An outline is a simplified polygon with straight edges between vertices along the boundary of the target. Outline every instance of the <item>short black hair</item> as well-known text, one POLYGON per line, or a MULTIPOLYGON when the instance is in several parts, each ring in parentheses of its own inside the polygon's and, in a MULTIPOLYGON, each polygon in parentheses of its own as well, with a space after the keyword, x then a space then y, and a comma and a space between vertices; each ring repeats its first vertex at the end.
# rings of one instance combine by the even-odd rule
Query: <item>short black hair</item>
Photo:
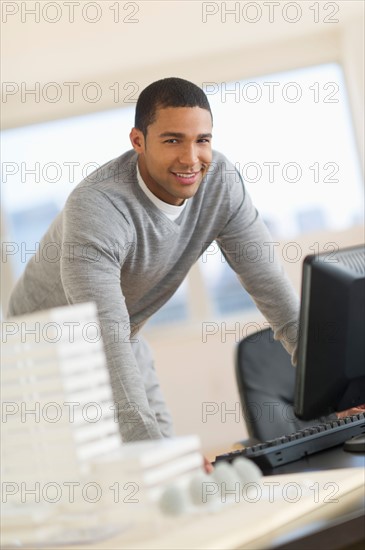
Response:
POLYGON ((157 108, 178 107, 198 107, 208 110, 212 117, 211 109, 206 95, 203 90, 193 83, 183 79, 175 77, 169 77, 153 82, 143 90, 139 96, 136 106, 135 117, 135 127, 143 132, 146 138, 148 126, 154 122, 156 114, 157 108))

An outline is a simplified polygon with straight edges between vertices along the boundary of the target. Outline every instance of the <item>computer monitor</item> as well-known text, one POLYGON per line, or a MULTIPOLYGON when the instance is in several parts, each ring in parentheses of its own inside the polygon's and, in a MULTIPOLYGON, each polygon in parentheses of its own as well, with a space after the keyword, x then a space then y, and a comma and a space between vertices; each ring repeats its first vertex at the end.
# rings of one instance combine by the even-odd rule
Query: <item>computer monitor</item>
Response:
POLYGON ((303 264, 301 302, 299 330, 298 359, 296 374, 294 411, 298 417, 305 420, 310 420, 332 412, 345 410, 365 403, 365 245, 324 253, 310 255, 305 258, 303 264))

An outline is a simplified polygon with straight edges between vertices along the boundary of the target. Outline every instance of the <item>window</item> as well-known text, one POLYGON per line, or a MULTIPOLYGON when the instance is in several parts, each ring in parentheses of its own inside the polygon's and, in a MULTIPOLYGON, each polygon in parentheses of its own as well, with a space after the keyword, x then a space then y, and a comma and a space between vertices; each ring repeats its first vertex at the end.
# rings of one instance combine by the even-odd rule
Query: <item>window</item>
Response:
POLYGON ((13 269, 17 277, 21 274, 37 243, 54 218, 61 209, 73 188, 85 177, 99 166, 130 148, 128 135, 133 123, 133 107, 55 121, 4 131, 2 135, 2 190, 3 206, 8 227, 8 240, 14 243, 16 250, 12 258, 13 269))
MULTIPOLYGON (((363 186, 352 128, 343 72, 338 64, 331 63, 243 81, 217 84, 206 82, 205 87, 211 106, 214 118, 213 141, 215 148, 223 152, 235 165, 242 177, 254 203, 276 240, 293 240, 300 234, 321 230, 338 231, 364 222, 364 211, 363 186)), ((221 315, 253 307, 253 303, 218 251, 201 258, 200 265, 205 282, 210 292, 216 314, 221 315)))

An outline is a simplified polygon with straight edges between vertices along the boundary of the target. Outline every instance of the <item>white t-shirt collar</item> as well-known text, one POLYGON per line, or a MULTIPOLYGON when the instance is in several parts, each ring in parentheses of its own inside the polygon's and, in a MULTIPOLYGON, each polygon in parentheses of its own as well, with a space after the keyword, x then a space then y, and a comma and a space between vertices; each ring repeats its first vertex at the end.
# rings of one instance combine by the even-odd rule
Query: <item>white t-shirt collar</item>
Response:
POLYGON ((138 161, 136 166, 137 172, 137 179, 140 187, 155 206, 171 220, 174 221, 178 218, 184 209, 187 203, 185 199, 182 205, 172 205, 165 202, 160 199, 153 194, 147 186, 144 181, 139 170, 138 161))

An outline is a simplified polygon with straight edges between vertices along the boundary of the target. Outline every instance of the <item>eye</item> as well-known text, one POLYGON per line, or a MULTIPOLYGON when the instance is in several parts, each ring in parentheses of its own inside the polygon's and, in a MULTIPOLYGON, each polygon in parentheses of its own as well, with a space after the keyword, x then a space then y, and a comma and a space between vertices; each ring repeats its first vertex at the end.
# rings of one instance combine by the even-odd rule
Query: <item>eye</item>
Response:
POLYGON ((210 143, 210 139, 208 138, 202 138, 196 141, 199 143, 210 143))
POLYGON ((164 143, 177 143, 177 139, 173 138, 172 138, 165 140, 164 143))

